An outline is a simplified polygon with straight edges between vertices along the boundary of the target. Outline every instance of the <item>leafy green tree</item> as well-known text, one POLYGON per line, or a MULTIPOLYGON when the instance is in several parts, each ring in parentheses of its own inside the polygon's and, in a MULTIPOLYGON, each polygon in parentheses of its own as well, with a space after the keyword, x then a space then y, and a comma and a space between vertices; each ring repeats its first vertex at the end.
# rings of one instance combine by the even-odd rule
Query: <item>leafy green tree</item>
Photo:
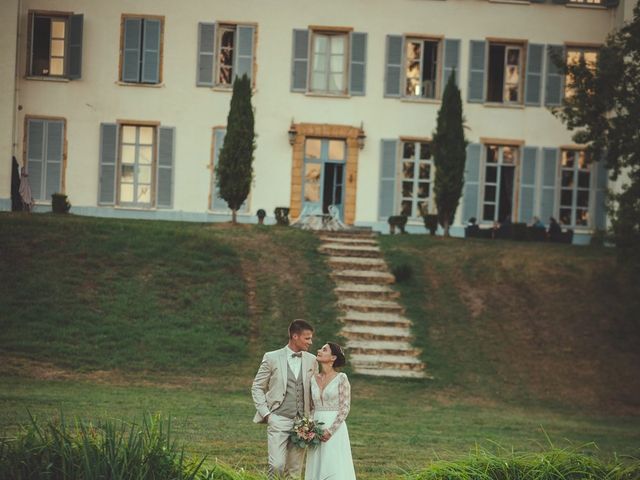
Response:
POLYGON ((242 78, 236 78, 233 85, 233 92, 228 116, 226 133, 216 169, 216 179, 221 198, 225 200, 232 212, 232 223, 237 224, 237 211, 241 206, 248 196, 253 176, 253 165, 254 138, 254 114, 251 102, 251 83, 247 76, 243 74, 242 78))
POLYGON ((640 3, 634 7, 632 21, 610 35, 598 54, 596 65, 588 65, 583 57, 579 62, 568 63, 562 59, 556 59, 567 74, 567 85, 571 94, 566 96, 561 105, 552 112, 565 123, 570 130, 576 130, 572 139, 577 143, 586 145, 589 158, 598 161, 604 161, 612 180, 622 179, 622 187, 619 193, 609 193, 609 209, 613 236, 621 259, 640 268, 640 3))
POLYGON ((436 130, 433 136, 432 147, 434 156, 435 174, 434 192, 439 224, 443 227, 445 236, 450 236, 449 229, 454 219, 461 195, 464 182, 464 172, 467 142, 464 133, 464 121, 460 91, 455 82, 456 71, 453 71, 444 90, 441 108, 438 113, 436 130))

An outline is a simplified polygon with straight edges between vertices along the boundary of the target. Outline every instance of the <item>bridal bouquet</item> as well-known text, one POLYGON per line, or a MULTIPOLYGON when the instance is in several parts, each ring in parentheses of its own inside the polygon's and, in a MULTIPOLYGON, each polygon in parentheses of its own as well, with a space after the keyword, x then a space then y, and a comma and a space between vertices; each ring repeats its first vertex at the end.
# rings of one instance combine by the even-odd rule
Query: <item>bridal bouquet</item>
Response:
POLYGON ((294 422, 293 430, 290 431, 290 441, 296 446, 300 448, 314 447, 320 444, 320 437, 324 434, 324 429, 322 428, 323 422, 317 422, 307 417, 303 417, 301 418, 296 418, 294 422))

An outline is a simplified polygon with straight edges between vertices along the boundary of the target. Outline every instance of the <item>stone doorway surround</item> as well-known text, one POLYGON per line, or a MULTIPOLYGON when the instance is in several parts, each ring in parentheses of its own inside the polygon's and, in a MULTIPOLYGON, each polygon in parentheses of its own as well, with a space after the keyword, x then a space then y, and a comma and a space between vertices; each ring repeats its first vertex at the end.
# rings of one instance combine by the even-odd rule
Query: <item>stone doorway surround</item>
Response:
POLYGON ((306 138, 342 139, 346 141, 347 154, 346 159, 344 202, 344 224, 353 225, 355 218, 356 192, 359 148, 358 137, 363 134, 361 128, 345 125, 298 123, 293 123, 290 128, 296 132, 292 153, 291 195, 290 204, 290 219, 297 219, 301 213, 302 203, 303 173, 304 163, 304 151, 306 138))

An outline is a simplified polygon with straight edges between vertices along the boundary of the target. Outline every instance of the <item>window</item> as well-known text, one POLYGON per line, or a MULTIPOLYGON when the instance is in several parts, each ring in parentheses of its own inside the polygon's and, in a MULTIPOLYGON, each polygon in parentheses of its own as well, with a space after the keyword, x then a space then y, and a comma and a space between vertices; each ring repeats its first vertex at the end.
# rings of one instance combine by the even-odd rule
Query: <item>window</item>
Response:
POLYGON ((26 155, 27 167, 33 199, 37 201, 50 201, 52 193, 61 193, 63 189, 63 165, 65 138, 65 120, 51 119, 28 118, 26 132, 26 155))
MULTIPOLYGON (((598 55, 598 51, 596 48, 582 47, 567 47, 566 52, 566 59, 567 65, 577 65, 581 62, 584 61, 587 68, 593 73, 595 73, 598 55)), ((572 76, 568 74, 565 79, 565 97, 571 97, 575 91, 571 86, 573 82, 572 76)))
POLYGON ((325 95, 342 95, 360 96, 365 94, 366 56, 367 33, 348 32, 345 28, 333 30, 329 28, 302 29, 293 30, 293 48, 291 86, 292 92, 315 93, 325 95))
POLYGON ((223 23, 199 23, 199 30, 197 86, 231 88, 236 77, 241 77, 246 74, 255 85, 253 77, 255 26, 250 25, 223 23))
POLYGON ((121 58, 120 81, 128 83, 151 84, 157 84, 161 82, 162 42, 164 18, 160 17, 123 17, 121 40, 121 58))
POLYGON ((489 43, 488 74, 487 101, 510 104, 522 103, 523 46, 489 43))
POLYGON ((406 142, 401 142, 401 151, 402 155, 400 179, 400 214, 413 218, 419 218, 434 210, 432 203, 433 158, 430 144, 426 142, 406 142))
POLYGON ((312 63, 310 85, 311 92, 317 92, 333 94, 346 94, 346 72, 347 68, 346 61, 347 56, 346 52, 348 41, 348 36, 344 33, 336 33, 314 32, 312 40, 312 63))
POLYGON ((405 86, 404 95, 408 97, 423 98, 436 98, 436 92, 438 72, 440 41, 436 40, 412 39, 407 39, 405 43, 405 86))
POLYGON ((154 164, 154 155, 156 140, 156 128, 152 126, 130 125, 121 125, 120 141, 118 200, 119 205, 149 208, 152 204, 152 184, 154 164))
POLYGON ((81 70, 80 66, 81 58, 83 15, 57 14, 47 14, 32 12, 29 16, 30 35, 29 40, 29 55, 27 75, 32 76, 70 78, 74 79, 80 78, 81 70))
POLYGON ((516 166, 518 165, 519 150, 516 146, 500 145, 485 145, 485 165, 484 174, 482 220, 488 222, 502 222, 506 220, 513 220, 513 215, 515 191, 516 166))
POLYGON ((591 173, 590 165, 583 150, 562 150, 561 155, 561 163, 560 202, 559 219, 561 224, 569 226, 589 226, 589 216, 591 173))

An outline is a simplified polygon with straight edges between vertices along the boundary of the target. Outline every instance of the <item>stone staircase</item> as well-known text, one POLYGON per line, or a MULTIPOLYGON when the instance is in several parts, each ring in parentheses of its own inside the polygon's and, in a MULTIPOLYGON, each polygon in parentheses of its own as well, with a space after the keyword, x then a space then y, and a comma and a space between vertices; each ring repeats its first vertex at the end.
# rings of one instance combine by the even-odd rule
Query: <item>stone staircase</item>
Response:
POLYGON ((321 245, 320 252, 328 256, 328 260, 336 285, 335 292, 338 298, 338 307, 342 313, 340 319, 343 325, 341 335, 346 338, 350 361, 356 373, 368 375, 392 377, 426 378, 425 367, 419 358, 419 351, 411 345, 411 321, 404 317, 404 309, 396 300, 400 294, 389 287, 395 280, 383 258, 374 235, 371 231, 356 231, 320 232, 321 245))

